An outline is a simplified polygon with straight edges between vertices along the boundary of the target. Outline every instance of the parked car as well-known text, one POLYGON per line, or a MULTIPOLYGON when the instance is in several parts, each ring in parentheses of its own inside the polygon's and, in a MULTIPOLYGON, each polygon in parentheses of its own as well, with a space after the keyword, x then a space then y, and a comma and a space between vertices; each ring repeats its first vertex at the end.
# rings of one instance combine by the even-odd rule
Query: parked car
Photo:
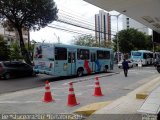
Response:
POLYGON ((0 78, 7 79, 14 78, 12 77, 26 76, 30 76, 34 75, 34 74, 32 66, 22 62, 16 61, 2 61, 4 62, 0 62, 0 78))
MULTIPOLYGON (((134 60, 125 60, 128 62, 129 68, 132 68, 136 66, 136 64, 132 61, 134 60)), ((122 68, 122 64, 123 60, 122 60, 118 63, 118 67, 121 68, 122 68)))

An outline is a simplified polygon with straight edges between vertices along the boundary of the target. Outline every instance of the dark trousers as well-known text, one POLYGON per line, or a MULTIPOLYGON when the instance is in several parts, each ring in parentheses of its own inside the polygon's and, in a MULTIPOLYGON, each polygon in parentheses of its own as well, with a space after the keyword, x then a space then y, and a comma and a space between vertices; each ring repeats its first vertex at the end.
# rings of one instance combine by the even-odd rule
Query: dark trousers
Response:
POLYGON ((123 68, 125 77, 127 77, 128 71, 128 69, 124 69, 123 68))

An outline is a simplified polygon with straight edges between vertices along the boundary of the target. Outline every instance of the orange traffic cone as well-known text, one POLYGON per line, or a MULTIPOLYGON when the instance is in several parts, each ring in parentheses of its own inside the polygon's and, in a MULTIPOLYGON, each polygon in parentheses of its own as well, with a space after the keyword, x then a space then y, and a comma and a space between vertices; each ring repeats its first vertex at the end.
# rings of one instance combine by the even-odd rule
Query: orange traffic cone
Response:
POLYGON ((99 82, 99 77, 96 77, 95 81, 96 79, 95 83, 95 87, 94 96, 98 97, 103 96, 102 91, 101 93, 101 88, 99 82))
POLYGON ((45 83, 45 91, 44 98, 43 102, 47 102, 46 103, 54 101, 51 94, 49 81, 47 80, 45 83))
POLYGON ((68 101, 68 106, 72 107, 73 106, 80 104, 78 102, 77 104, 76 98, 74 92, 74 90, 72 82, 69 83, 70 88, 69 88, 68 101))

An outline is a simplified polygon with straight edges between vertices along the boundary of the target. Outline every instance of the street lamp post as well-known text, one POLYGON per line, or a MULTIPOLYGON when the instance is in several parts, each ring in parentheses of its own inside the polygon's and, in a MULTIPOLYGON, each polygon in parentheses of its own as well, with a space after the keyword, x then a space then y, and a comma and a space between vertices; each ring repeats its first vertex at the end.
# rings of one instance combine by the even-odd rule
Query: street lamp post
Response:
POLYGON ((117 20, 117 55, 118 59, 117 59, 119 63, 119 41, 118 34, 119 30, 118 23, 119 16, 122 14, 118 14, 117 16, 116 14, 117 20))
POLYGON ((59 43, 60 43, 60 39, 59 36, 57 36, 54 32, 54 35, 56 38, 58 42, 59 43))
POLYGON ((111 16, 115 16, 117 19, 117 42, 116 40, 117 44, 117 47, 116 45, 117 49, 117 60, 119 63, 119 42, 118 38, 119 40, 118 35, 119 29, 118 25, 119 27, 118 22, 119 17, 121 14, 121 13, 117 15, 109 15, 111 16))

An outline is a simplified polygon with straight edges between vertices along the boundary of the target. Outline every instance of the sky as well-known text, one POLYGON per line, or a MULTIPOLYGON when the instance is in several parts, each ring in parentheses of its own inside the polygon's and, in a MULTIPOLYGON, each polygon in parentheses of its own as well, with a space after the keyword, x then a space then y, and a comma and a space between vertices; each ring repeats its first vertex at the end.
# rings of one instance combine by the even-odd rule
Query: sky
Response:
MULTIPOLYGON (((56 4, 58 9, 59 9, 59 14, 70 14, 75 17, 89 22, 94 24, 94 15, 99 13, 99 9, 100 11, 101 9, 86 2, 82 0, 54 0, 56 4)), ((59 41, 62 43, 67 44, 71 44, 74 38, 74 36, 78 36, 80 34, 74 33, 72 33, 60 30, 47 27, 43 28, 39 31, 31 31, 30 34, 30 39, 31 41, 34 40, 37 42, 44 42, 51 43, 55 43, 59 41)), ((94 34, 93 33, 93 32, 83 29, 78 28, 68 25, 56 22, 55 20, 51 25, 52 26, 53 24, 58 26, 62 26, 69 29, 79 30, 89 34, 90 33, 94 34)), ((113 23, 117 23, 116 18, 115 17, 111 18, 111 29, 116 32, 117 31, 116 26, 117 25, 113 23)), ((118 13, 114 11, 110 13, 115 15, 119 14, 118 13)))

